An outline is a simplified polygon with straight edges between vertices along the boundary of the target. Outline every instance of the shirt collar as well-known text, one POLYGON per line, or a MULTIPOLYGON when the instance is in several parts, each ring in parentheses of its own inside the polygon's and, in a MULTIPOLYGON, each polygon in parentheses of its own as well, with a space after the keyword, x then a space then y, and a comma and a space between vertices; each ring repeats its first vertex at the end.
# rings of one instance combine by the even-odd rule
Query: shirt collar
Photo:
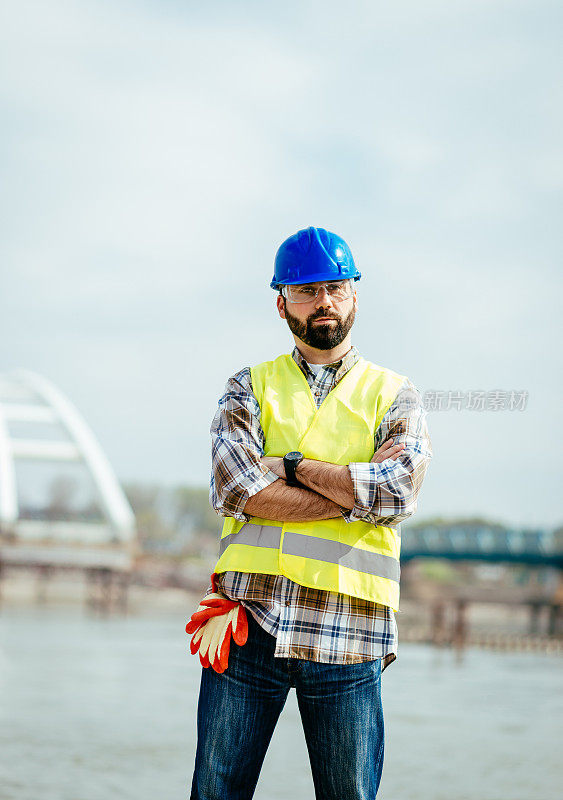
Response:
MULTIPOLYGON (((360 356, 359 352, 353 344, 349 351, 339 360, 331 364, 323 365, 326 369, 334 370, 334 379, 335 383, 341 379, 355 364, 359 360, 360 356)), ((306 377, 313 374, 309 367, 307 362, 299 350, 296 345, 292 352, 292 357, 305 375, 306 377)))

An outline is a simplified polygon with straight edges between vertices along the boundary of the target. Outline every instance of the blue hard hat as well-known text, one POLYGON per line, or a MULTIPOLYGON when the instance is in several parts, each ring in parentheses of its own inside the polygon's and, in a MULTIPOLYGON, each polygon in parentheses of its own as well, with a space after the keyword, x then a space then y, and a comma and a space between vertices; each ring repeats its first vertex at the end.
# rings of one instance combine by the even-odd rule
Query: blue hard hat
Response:
POLYGON ((278 289, 280 285, 292 285, 312 282, 349 279, 359 280, 362 274, 357 270, 349 247, 341 237, 323 228, 311 227, 299 231, 284 241, 279 248, 275 258, 274 275, 270 285, 274 289, 278 289))

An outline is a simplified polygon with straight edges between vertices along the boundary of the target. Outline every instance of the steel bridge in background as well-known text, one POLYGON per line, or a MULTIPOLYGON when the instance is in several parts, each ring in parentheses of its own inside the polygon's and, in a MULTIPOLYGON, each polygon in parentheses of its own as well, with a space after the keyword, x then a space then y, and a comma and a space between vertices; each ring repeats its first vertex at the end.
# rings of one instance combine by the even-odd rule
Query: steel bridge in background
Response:
POLYGON ((540 587, 462 586, 442 588, 432 601, 432 626, 431 641, 437 644, 448 642, 462 647, 468 635, 467 613, 471 603, 491 603, 509 606, 526 606, 529 610, 529 638, 535 637, 540 633, 542 616, 546 618, 543 625, 548 637, 558 638, 561 634, 561 621, 563 605, 563 532, 554 530, 505 528, 499 525, 489 525, 479 522, 461 522, 434 524, 419 524, 403 528, 401 535, 401 562, 402 584, 408 586, 410 567, 417 559, 441 559, 453 562, 479 562, 483 564, 524 565, 529 567, 550 568, 555 573, 548 585, 540 587))
POLYGON ((415 558, 427 557, 445 559, 452 561, 479 561, 485 563, 500 563, 563 568, 563 535, 558 536, 552 531, 536 529, 518 529, 459 522, 450 524, 406 526, 402 528, 401 545, 401 562, 406 563, 415 558))

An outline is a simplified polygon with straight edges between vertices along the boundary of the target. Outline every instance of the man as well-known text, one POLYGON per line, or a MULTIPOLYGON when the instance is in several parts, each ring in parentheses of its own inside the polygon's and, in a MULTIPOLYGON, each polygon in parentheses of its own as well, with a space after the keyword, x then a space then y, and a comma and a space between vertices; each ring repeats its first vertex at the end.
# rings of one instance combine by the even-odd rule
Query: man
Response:
POLYGON ((267 748, 290 688, 295 687, 311 765, 316 797, 325 800, 370 800, 376 796, 383 764, 384 728, 380 687, 381 672, 396 658, 399 593, 400 523, 415 512, 418 494, 432 453, 421 396, 408 378, 364 359, 350 341, 357 305, 355 282, 361 278, 346 241, 324 229, 311 227, 288 238, 277 251, 273 281, 279 317, 286 320, 296 345, 292 353, 238 372, 229 379, 212 424, 213 458, 210 500, 217 512, 225 517, 218 559, 207 596, 195 616, 200 627, 191 642, 207 667, 211 651, 219 654, 202 673, 198 711, 198 739, 191 800, 224 800, 252 798, 267 748), (235 644, 229 648, 231 627, 226 622, 231 619, 235 644))

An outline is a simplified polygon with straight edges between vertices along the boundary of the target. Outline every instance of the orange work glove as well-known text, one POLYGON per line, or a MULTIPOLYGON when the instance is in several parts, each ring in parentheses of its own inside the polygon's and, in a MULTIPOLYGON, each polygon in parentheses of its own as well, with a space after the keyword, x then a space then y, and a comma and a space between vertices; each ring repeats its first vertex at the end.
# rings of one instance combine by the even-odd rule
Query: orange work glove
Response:
POLYGON ((242 645, 246 643, 248 635, 248 622, 245 609, 239 602, 231 600, 216 589, 216 572, 211 577, 213 592, 207 595, 201 600, 197 610, 191 616, 186 626, 186 633, 193 634, 190 645, 191 654, 199 652, 200 662, 205 669, 210 666, 218 673, 224 672, 228 665, 228 657, 230 648, 231 636, 238 645, 242 645))

